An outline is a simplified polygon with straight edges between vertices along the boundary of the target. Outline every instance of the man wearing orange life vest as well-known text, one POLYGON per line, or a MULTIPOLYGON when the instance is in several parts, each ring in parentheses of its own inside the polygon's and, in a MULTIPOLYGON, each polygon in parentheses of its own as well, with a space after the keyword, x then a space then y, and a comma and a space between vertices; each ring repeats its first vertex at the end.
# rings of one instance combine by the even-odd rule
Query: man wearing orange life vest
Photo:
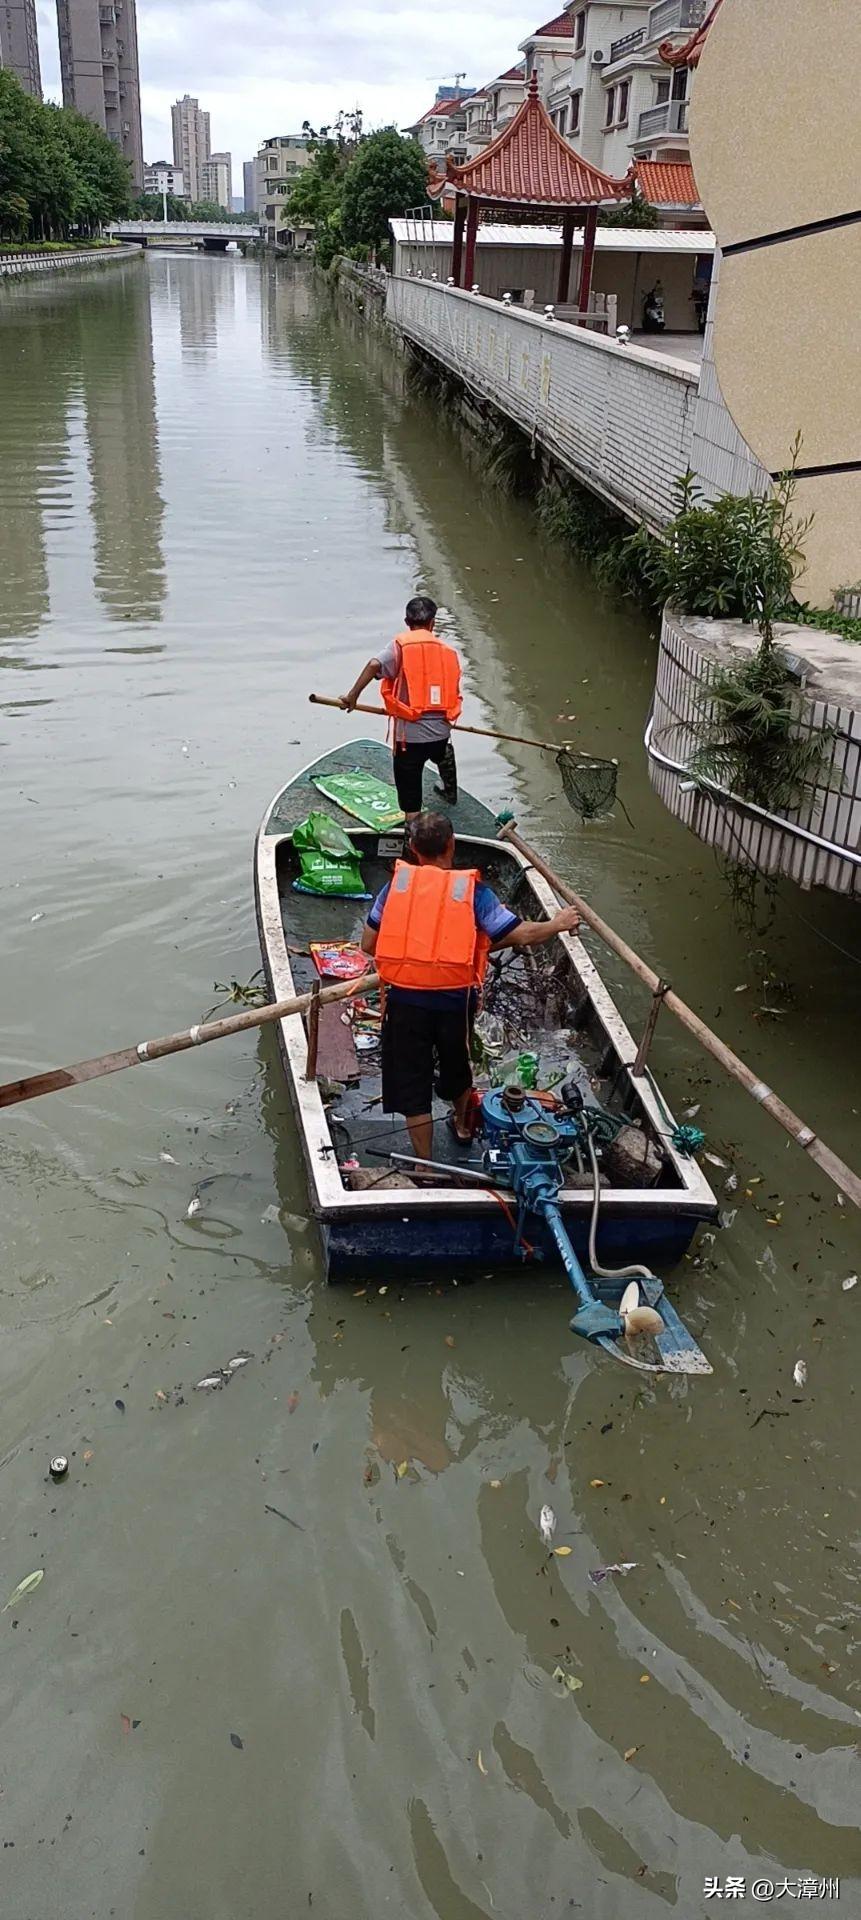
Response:
POLYGON ((440 813, 422 813, 412 826, 414 865, 397 861, 393 878, 373 902, 362 938, 362 949, 375 958, 378 973, 386 988, 381 1050, 383 1111, 404 1114, 416 1158, 431 1159, 433 1141, 432 1103, 435 1073, 439 1095, 454 1105, 449 1123, 461 1144, 468 1144, 467 1116, 472 1080, 469 1046, 470 1021, 491 948, 536 946, 580 925, 575 908, 564 908, 549 921, 523 922, 482 882, 476 869, 454 868, 455 840, 450 820, 440 813))
POLYGON ((453 647, 433 634, 437 605, 425 595, 410 599, 405 611, 405 629, 378 656, 368 661, 349 692, 338 702, 344 711, 351 711, 373 679, 381 679, 381 698, 392 723, 393 773, 399 802, 408 824, 422 809, 424 764, 430 759, 440 770, 441 782, 437 789, 451 807, 457 802, 457 773, 450 733, 462 709, 459 657, 453 647))

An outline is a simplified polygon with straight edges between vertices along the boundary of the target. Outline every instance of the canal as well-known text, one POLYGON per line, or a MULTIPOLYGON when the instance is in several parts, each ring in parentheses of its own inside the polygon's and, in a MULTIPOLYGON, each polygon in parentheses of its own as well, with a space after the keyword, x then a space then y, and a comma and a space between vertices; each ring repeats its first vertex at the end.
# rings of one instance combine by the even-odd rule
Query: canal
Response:
MULTIPOLYGON (((671 1100, 706 1129, 726 1223, 679 1275, 691 1324, 715 1365, 711 1380, 652 1387, 571 1342, 568 1297, 558 1276, 465 1286, 326 1289, 272 1038, 248 1037, 8 1113, 2 1119, 1 1601, 38 1568, 42 1585, 0 1616, 2 1905, 11 1920, 240 1920, 283 1916, 618 1920, 709 1911, 704 1882, 840 1880, 839 1912, 860 1914, 858 1374, 861 1251, 857 1226, 825 1180, 666 1022, 653 1059, 671 1100), (254 1357, 222 1394, 195 1393, 194 1382, 241 1351, 254 1357), (547 1561, 536 1527, 545 1500, 571 1553, 547 1561), (617 1560, 637 1568, 594 1586, 589 1572, 617 1560), (56 1452, 73 1459, 63 1486, 46 1478, 56 1452)), ((618 754, 627 813, 584 830, 564 804, 552 760, 471 740, 459 750, 462 777, 490 803, 507 804, 596 905, 844 1156, 858 1159, 858 923, 847 903, 782 894, 766 948, 736 927, 712 856, 665 814, 648 787, 641 744, 656 655, 650 626, 540 539, 530 508, 496 495, 432 404, 402 397, 387 349, 289 267, 151 255, 146 263, 0 293, 0 673, 3 1079, 197 1021, 258 966, 250 871, 253 835, 266 802, 294 768, 346 735, 347 719, 307 705, 308 691, 341 691, 420 585, 443 604, 466 660, 469 719, 618 754)), ((637 1024, 643 998, 607 957, 605 975, 637 1024)))

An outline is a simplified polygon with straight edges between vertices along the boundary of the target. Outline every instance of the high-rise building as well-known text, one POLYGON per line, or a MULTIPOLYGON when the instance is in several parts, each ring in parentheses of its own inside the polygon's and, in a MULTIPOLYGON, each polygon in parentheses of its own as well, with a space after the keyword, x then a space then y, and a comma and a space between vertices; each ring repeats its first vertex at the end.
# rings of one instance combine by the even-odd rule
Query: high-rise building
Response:
POLYGON ((257 176, 256 161, 252 160, 243 163, 244 212, 253 214, 257 212, 257 191, 256 180, 257 176))
POLYGON ((232 159, 230 154, 225 152, 216 152, 201 163, 200 173, 201 181, 201 199, 212 203, 230 211, 232 196, 232 159))
POLYGON ((18 79, 25 91, 38 99, 42 97, 35 0, 0 0, 0 66, 10 69, 18 79))
POLYGON ((197 98, 186 95, 171 107, 174 163, 182 172, 187 192, 192 203, 203 199, 201 165, 211 157, 210 114, 200 108, 197 98))
POLYGON ((130 164, 133 188, 140 193, 143 182, 143 157, 138 53, 135 0, 57 0, 61 71, 64 104, 73 107, 104 129, 130 164))

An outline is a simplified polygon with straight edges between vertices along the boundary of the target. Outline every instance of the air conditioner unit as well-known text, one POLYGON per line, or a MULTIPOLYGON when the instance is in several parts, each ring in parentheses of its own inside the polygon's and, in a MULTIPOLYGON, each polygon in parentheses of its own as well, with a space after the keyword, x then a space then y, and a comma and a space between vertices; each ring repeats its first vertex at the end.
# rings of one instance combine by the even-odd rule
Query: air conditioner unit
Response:
POLYGON ((597 48, 592 51, 591 58, 591 63, 593 67, 601 67, 606 64, 607 58, 605 51, 601 48, 597 48))

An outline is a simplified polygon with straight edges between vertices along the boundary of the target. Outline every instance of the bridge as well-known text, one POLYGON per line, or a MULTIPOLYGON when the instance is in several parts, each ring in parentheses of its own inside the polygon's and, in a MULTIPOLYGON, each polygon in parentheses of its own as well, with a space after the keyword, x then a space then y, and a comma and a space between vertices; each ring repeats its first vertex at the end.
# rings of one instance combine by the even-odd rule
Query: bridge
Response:
POLYGON ((223 252, 229 243, 234 241, 241 245, 260 241, 266 230, 259 221, 250 220, 247 224, 235 222, 169 221, 122 219, 111 224, 108 231, 112 237, 125 242, 138 243, 144 248, 153 243, 202 247, 206 250, 223 252))

